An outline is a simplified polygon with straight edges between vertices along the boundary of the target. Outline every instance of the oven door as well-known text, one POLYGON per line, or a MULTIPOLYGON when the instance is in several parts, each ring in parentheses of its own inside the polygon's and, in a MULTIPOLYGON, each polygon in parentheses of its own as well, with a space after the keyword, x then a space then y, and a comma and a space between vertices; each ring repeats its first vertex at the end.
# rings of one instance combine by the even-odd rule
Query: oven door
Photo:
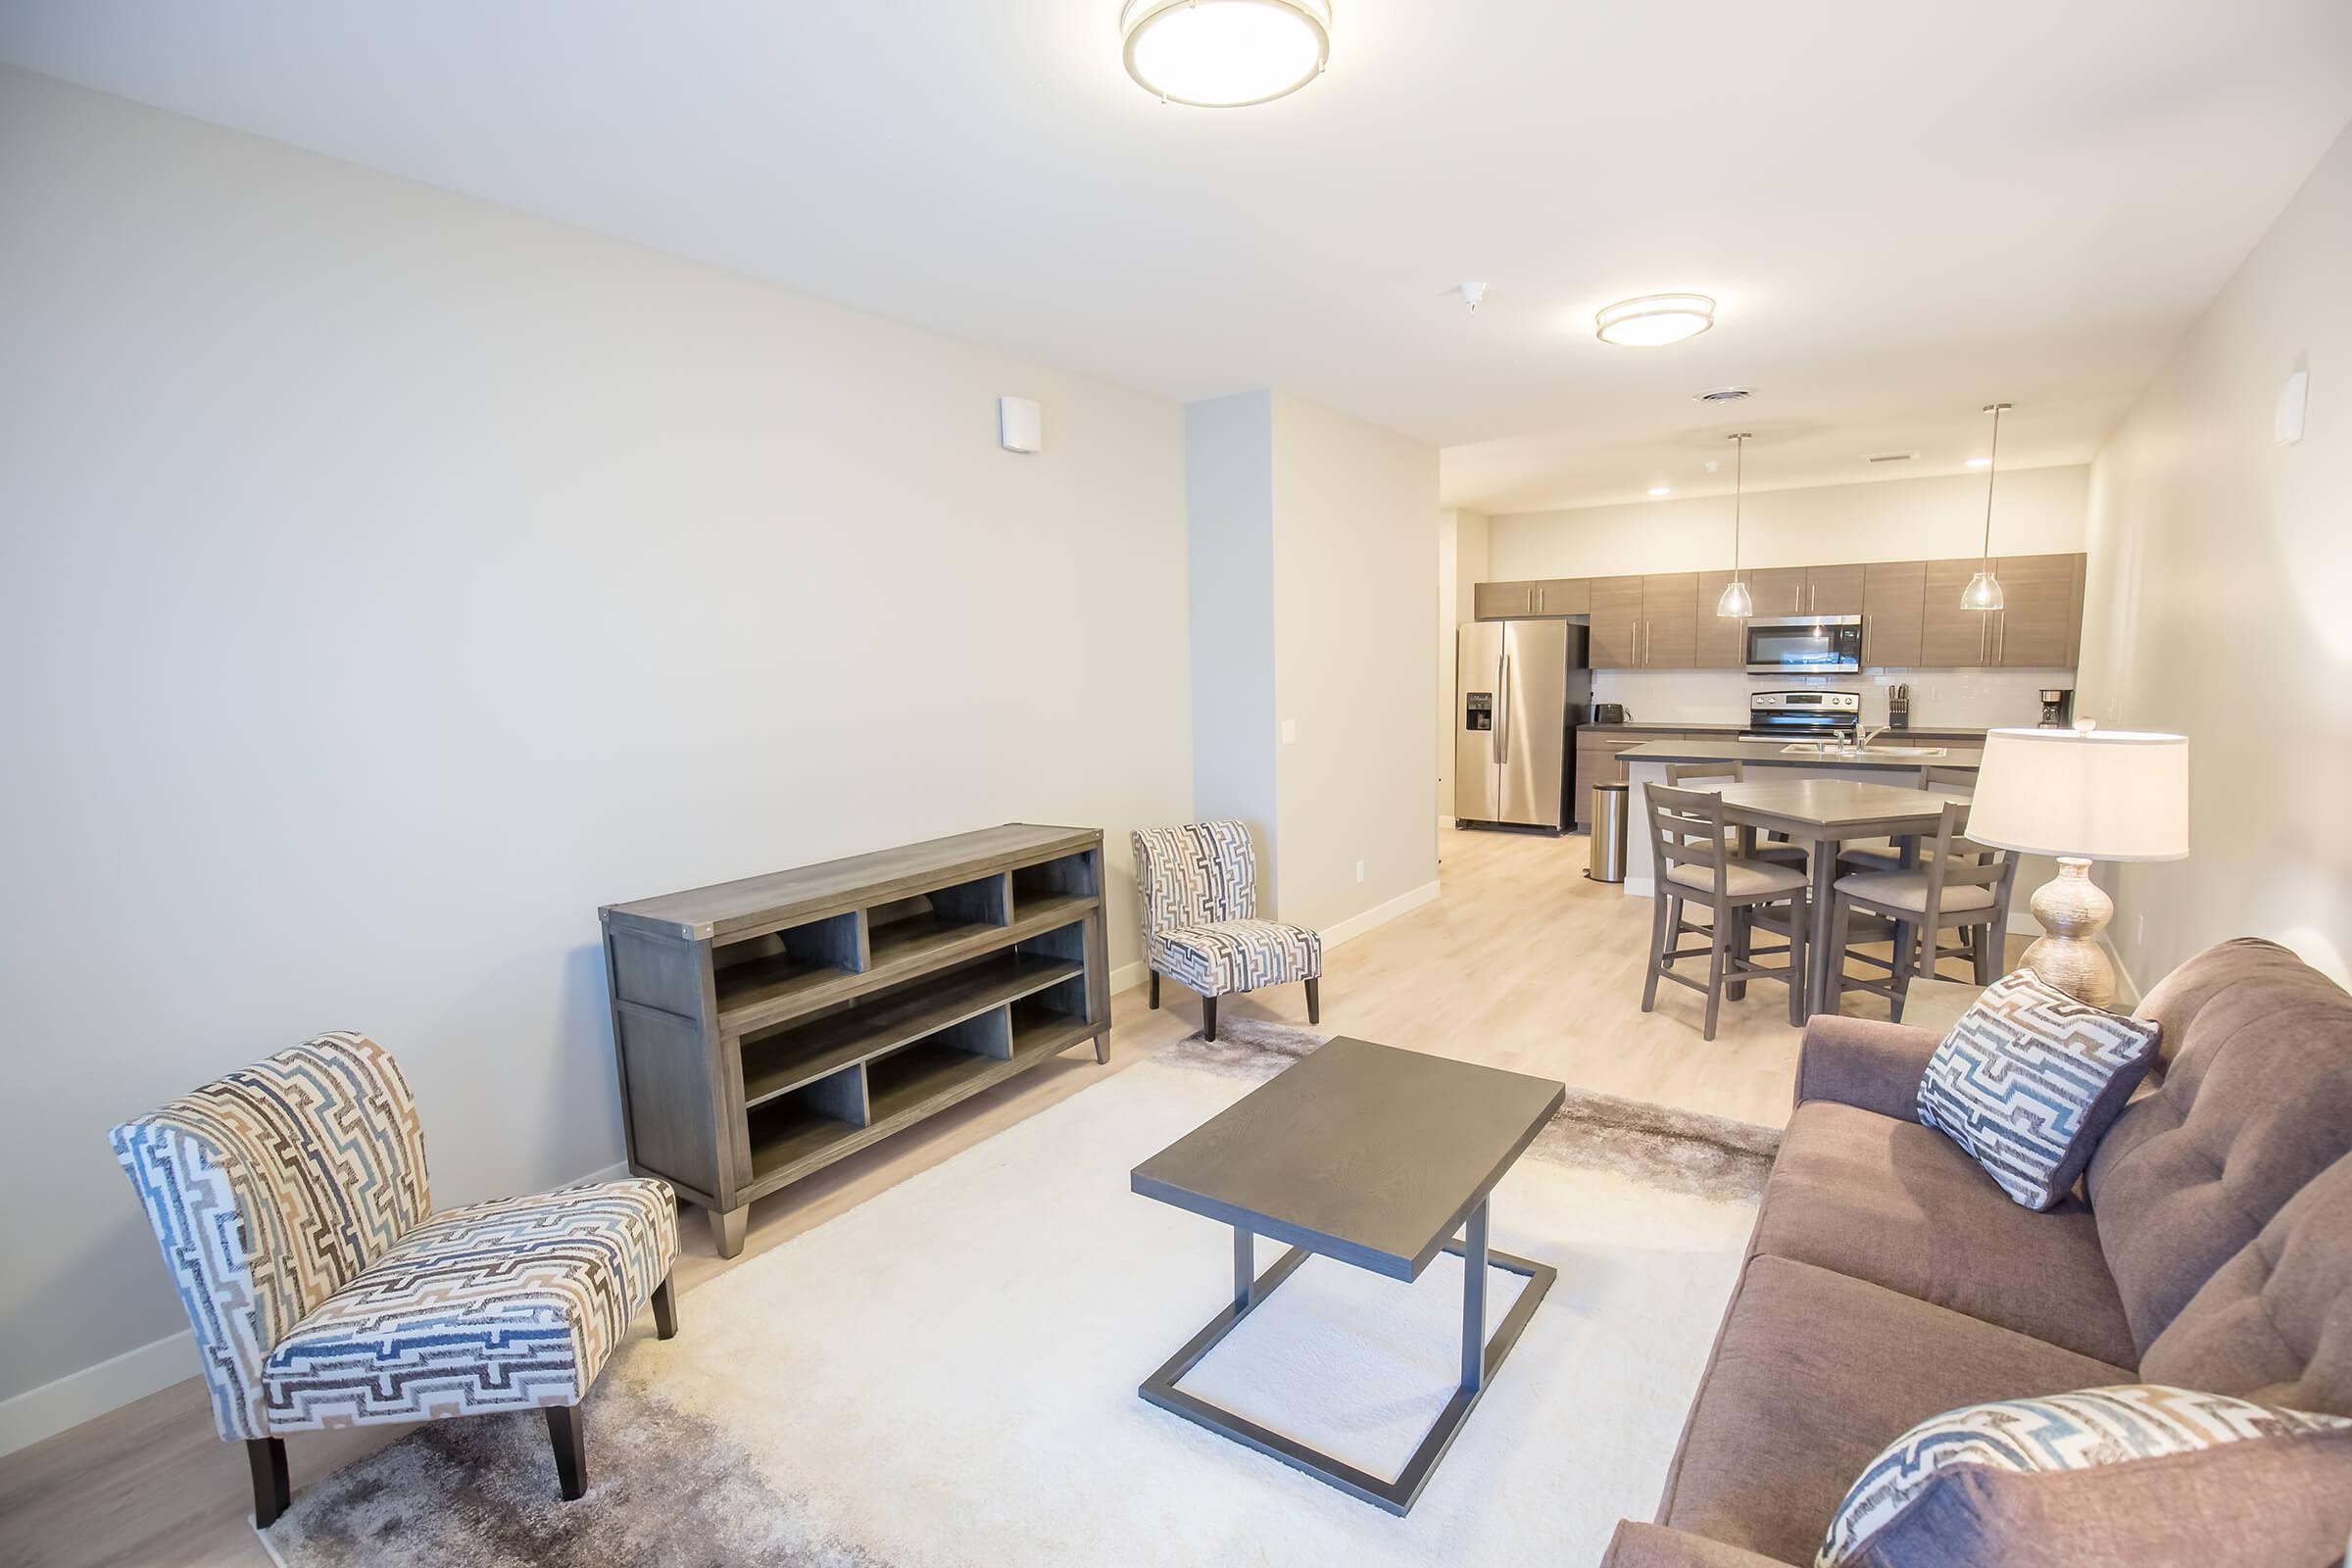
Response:
POLYGON ((1860 616, 1757 617, 1747 622, 1745 669, 1753 673, 1822 673, 1859 671, 1862 632, 1860 616))

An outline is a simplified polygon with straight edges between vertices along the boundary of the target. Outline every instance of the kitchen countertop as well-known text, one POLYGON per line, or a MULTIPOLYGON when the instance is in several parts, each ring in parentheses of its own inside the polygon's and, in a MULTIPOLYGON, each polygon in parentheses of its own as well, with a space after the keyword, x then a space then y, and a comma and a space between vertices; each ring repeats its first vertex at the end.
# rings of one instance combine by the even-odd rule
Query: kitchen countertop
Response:
MULTIPOLYGON (((1915 757, 1888 755, 1877 745, 1855 757, 1834 751, 1786 753, 1789 741, 1748 742, 1726 740, 1663 740, 1645 743, 1615 754, 1625 763, 1739 760, 1748 766, 1784 766, 1918 770, 1923 767, 1978 768, 1983 752, 1975 746, 1947 746, 1942 756, 1915 757)), ((1903 746, 1914 744, 1909 738, 1890 741, 1880 738, 1884 744, 1903 746)), ((1908 731, 1904 736, 1933 736, 1934 732, 1908 731)))
MULTIPOLYGON (((1621 724, 1583 724, 1578 729, 1602 734, 1667 733, 1672 734, 1720 734, 1730 738, 1746 731, 1745 723, 1724 723, 1658 721, 1629 721, 1621 724)), ((1888 731, 1888 735, 1928 738, 1938 742, 1955 737, 1979 743, 1986 732, 1984 728, 1915 725, 1903 731, 1888 731)))

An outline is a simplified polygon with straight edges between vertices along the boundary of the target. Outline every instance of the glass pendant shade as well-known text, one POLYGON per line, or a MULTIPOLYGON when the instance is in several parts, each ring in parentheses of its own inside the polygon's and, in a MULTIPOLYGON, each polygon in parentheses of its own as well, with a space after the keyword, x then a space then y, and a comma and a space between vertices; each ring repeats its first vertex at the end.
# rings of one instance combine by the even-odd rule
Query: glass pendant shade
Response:
POLYGON ((1973 575, 1963 593, 1961 605, 1964 610, 1984 611, 1997 611, 2004 608, 2003 589, 1988 564, 1973 575))
POLYGON ((1752 616, 1754 610, 1751 594, 1743 580, 1736 577, 1724 589, 1717 604, 1716 612, 1719 616, 1744 618, 1752 616))

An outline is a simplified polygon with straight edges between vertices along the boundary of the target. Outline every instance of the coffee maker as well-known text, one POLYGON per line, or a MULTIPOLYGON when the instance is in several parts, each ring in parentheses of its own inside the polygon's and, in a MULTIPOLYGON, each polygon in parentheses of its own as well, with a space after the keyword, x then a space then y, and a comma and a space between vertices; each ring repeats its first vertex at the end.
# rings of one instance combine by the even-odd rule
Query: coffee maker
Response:
POLYGON ((2043 688, 2039 690, 2040 708, 2038 727, 2055 728, 2070 728, 2073 720, 2072 712, 2074 693, 2072 689, 2043 688))

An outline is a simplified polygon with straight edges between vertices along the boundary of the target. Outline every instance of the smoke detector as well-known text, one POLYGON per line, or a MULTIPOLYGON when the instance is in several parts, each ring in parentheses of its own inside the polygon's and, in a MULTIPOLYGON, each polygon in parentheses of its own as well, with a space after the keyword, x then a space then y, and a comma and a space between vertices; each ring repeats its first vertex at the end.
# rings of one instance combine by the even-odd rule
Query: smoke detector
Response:
POLYGON ((1734 386, 1709 390, 1694 395, 1694 400, 1715 404, 1726 404, 1744 400, 1753 395, 1750 388, 1734 386))
POLYGON ((1475 314, 1480 308, 1489 286, 1486 281, 1466 281, 1458 284, 1456 290, 1462 298, 1471 313, 1475 314))

